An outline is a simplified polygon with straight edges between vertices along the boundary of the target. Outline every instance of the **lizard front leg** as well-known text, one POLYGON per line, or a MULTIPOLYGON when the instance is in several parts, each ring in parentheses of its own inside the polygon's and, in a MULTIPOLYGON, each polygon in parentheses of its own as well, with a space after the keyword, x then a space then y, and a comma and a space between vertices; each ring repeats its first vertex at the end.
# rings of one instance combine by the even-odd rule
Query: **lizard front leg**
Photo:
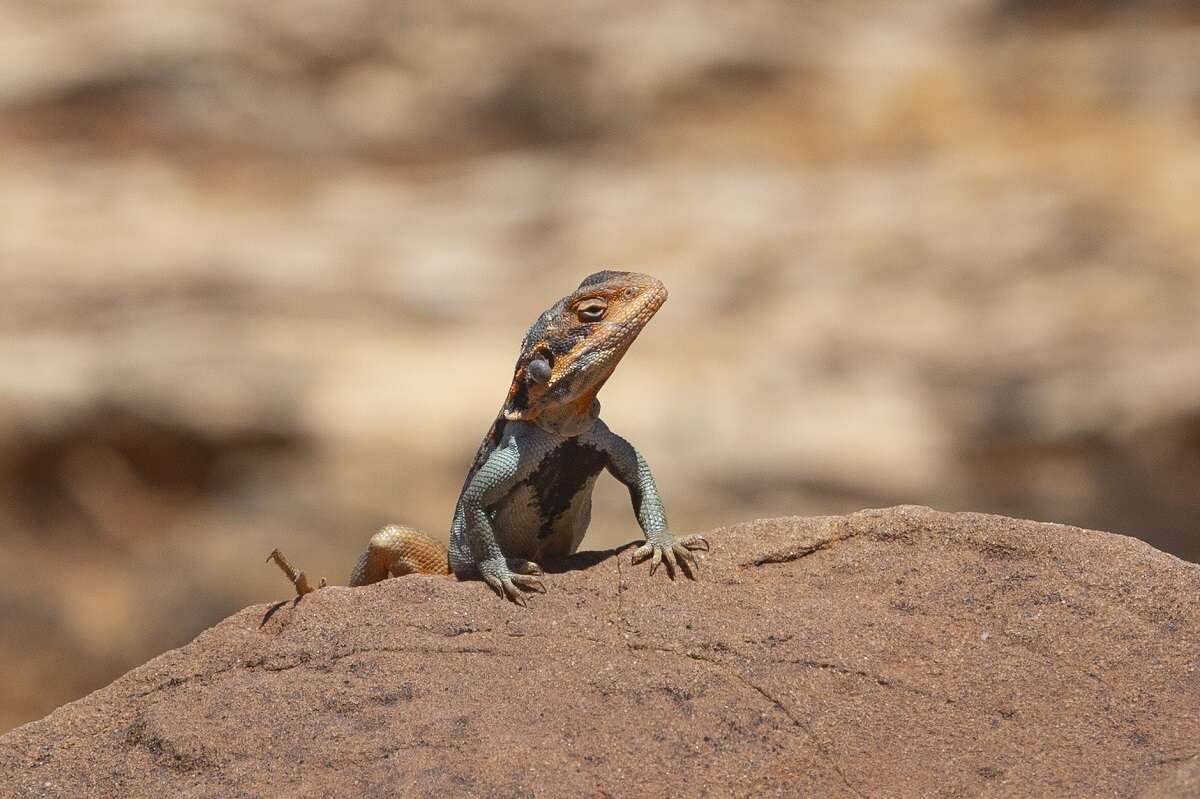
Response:
POLYGON ((665 563, 668 576, 673 579, 677 564, 689 578, 695 579, 694 569, 698 567, 694 550, 708 551, 709 547, 707 540, 698 534, 677 538, 669 532, 666 514, 653 475, 647 462, 632 444, 597 421, 592 433, 607 456, 606 468, 628 488, 635 515, 646 538, 646 543, 634 551, 632 560, 635 564, 652 557, 651 575, 661 563, 665 563))
POLYGON ((502 597, 521 605, 526 604, 522 591, 537 591, 545 594, 546 588, 540 579, 541 569, 531 561, 506 558, 497 541, 492 521, 487 509, 502 498, 519 482, 522 468, 522 453, 514 437, 506 446, 494 450, 464 488, 451 535, 450 564, 457 575, 476 572, 502 597))

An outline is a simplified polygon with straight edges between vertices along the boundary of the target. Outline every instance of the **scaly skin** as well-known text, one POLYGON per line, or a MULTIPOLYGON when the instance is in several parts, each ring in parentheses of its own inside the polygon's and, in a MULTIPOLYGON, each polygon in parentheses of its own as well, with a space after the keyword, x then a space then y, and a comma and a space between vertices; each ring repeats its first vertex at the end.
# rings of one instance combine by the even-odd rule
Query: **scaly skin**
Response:
MULTIPOLYGON (((476 454, 461 491, 451 527, 449 551, 416 530, 390 524, 373 537, 352 576, 350 585, 364 585, 408 573, 445 574, 451 571, 461 578, 480 577, 501 596, 524 605, 524 591, 546 591, 535 559, 545 556, 566 556, 576 551, 589 525, 593 484, 601 471, 606 469, 629 488, 633 510, 647 541, 633 553, 634 564, 652 557, 651 574, 663 562, 672 579, 677 567, 694 579, 695 550, 708 550, 707 541, 699 534, 676 539, 670 532, 653 475, 641 454, 600 420, 597 394, 639 333, 665 301, 668 293, 659 279, 636 273, 605 271, 588 276, 576 290, 540 315, 524 338, 506 401, 476 454)), ((303 573, 285 570, 300 595, 311 589, 303 573)))

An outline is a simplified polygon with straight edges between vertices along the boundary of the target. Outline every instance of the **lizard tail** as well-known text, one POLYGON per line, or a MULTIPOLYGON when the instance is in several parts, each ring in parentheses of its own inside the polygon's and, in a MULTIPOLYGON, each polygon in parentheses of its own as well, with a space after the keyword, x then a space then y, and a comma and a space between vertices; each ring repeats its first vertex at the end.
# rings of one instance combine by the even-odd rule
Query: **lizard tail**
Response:
POLYGON ((398 576, 415 573, 445 575, 450 574, 447 550, 444 546, 416 529, 398 525, 386 525, 371 538, 367 549, 360 558, 350 578, 349 586, 362 586, 378 582, 391 576, 398 576))

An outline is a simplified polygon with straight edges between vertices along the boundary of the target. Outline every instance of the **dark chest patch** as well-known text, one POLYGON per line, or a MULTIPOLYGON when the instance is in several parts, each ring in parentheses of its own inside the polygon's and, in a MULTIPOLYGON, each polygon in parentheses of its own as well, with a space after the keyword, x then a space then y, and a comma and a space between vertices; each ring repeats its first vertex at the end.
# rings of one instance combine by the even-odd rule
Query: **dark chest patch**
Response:
POLYGON ((578 442, 578 438, 570 438, 545 456, 533 474, 525 481, 533 490, 538 507, 541 524, 538 534, 539 540, 553 535, 555 523, 569 508, 581 489, 604 468, 607 459, 604 453, 592 446, 578 442))

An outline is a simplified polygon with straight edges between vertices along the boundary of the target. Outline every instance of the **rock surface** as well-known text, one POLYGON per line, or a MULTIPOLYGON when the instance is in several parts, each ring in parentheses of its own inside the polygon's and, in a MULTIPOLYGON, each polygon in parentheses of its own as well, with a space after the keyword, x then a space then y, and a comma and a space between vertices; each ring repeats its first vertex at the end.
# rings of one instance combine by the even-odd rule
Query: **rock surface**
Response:
POLYGON ((665 795, 962 796, 1180 796, 1195 786, 1195 757, 1200 748, 1200 569, 1130 538, 1062 526, 907 506, 846 516, 755 521, 713 531, 699 582, 671 581, 628 565, 628 551, 583 554, 549 567, 548 592, 523 609, 499 601, 479 583, 413 576, 362 589, 330 588, 281 607, 264 622, 267 606, 250 607, 91 695, 0 738, 4 797, 128 796, 490 796, 665 795))

